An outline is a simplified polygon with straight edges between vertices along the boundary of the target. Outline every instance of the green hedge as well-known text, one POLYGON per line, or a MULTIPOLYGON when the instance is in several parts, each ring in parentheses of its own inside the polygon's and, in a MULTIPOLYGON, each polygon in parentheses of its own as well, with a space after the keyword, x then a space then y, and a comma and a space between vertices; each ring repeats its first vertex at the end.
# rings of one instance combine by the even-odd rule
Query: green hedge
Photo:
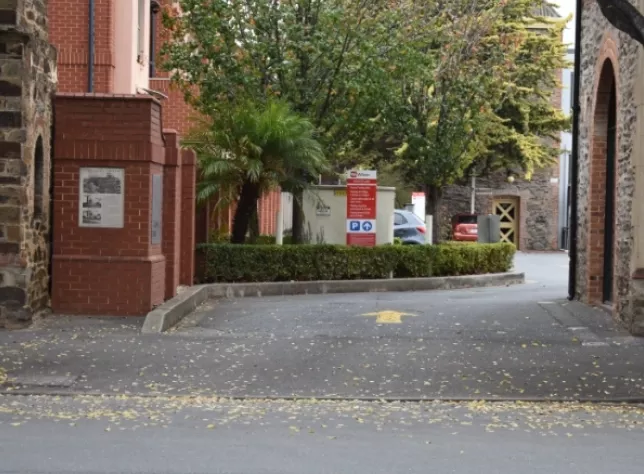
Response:
POLYGON ((236 282, 289 281, 376 279, 388 278, 392 271, 397 278, 413 277, 446 276, 505 272, 511 269, 515 248, 512 244, 476 244, 463 246, 445 245, 428 246, 424 245, 386 245, 374 247, 350 247, 338 245, 253 245, 207 244, 198 247, 200 266, 198 279, 200 283, 236 282))

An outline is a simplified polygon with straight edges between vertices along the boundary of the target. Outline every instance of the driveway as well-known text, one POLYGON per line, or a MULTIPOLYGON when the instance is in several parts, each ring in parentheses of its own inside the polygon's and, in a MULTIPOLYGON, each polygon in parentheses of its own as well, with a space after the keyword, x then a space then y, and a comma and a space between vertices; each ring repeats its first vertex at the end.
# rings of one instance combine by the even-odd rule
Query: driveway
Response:
POLYGON ((269 398, 302 397, 365 399, 474 399, 629 400, 643 398, 644 344, 618 328, 605 313, 566 301, 566 254, 517 255, 516 268, 526 272, 529 283, 512 287, 406 293, 378 293, 277 297, 209 301, 167 335, 140 335, 141 319, 75 318, 51 318, 26 331, 0 332, 3 365, 13 381, 12 392, 179 394, 269 398))

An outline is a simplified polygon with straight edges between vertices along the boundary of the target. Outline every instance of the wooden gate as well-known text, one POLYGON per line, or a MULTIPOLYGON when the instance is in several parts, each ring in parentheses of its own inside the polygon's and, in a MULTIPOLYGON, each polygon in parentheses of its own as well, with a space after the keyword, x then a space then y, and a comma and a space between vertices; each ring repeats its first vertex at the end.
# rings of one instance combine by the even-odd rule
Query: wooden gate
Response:
POLYGON ((518 228, 519 218, 518 214, 519 206, 519 202, 518 198, 500 198, 494 200, 494 214, 500 216, 500 224, 501 242, 512 243, 518 247, 518 228))

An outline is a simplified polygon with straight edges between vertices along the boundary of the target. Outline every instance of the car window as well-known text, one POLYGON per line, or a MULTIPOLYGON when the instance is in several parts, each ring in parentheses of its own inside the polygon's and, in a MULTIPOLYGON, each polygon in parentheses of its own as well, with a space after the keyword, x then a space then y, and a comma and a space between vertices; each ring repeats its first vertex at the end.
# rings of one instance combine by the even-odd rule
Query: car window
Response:
POLYGON ((476 215, 461 215, 457 217, 457 223, 462 224, 477 224, 478 220, 476 215))
POLYGON ((394 215, 394 225, 403 225, 407 223, 407 221, 403 216, 402 214, 396 213, 394 215))
POLYGON ((408 222, 415 225, 420 226, 425 225, 421 218, 419 218, 416 214, 410 213, 408 216, 408 222))

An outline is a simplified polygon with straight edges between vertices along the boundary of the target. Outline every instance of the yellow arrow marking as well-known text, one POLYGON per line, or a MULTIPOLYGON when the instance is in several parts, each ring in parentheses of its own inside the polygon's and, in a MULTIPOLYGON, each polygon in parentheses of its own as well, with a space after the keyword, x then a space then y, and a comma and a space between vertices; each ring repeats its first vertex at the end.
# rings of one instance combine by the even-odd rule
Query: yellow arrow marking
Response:
POLYGON ((381 324, 401 324, 403 316, 410 316, 412 317, 417 315, 408 313, 404 313, 396 311, 388 310, 376 312, 363 314, 362 316, 376 316, 376 323, 381 324))

